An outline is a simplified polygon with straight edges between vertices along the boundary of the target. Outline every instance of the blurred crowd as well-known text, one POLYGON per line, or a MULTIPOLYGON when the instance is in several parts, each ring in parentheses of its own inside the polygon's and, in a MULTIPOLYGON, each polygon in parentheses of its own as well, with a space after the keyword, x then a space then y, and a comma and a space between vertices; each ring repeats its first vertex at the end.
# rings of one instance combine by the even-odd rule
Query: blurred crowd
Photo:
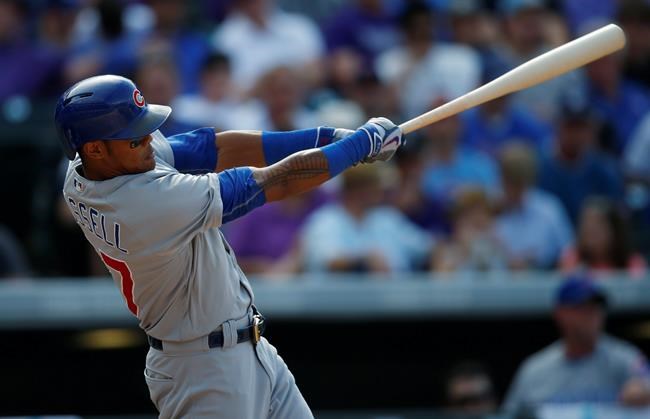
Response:
POLYGON ((161 129, 167 136, 206 125, 217 129, 293 130, 325 125, 354 129, 373 116, 386 116, 399 123, 463 94, 543 52, 613 21, 621 25, 628 38, 626 49, 541 85, 498 99, 410 134, 407 143, 390 164, 360 165, 316 191, 264 207, 223 227, 247 273, 354 272, 385 273, 430 272, 538 270, 589 271, 598 278, 619 270, 637 279, 645 275, 650 244, 650 3, 644 0, 374 0, 293 2, 278 0, 0 0, 0 142, 5 183, 1 191, 12 200, 0 212, 0 275, 83 276, 107 274, 59 200, 64 162, 51 123, 54 100, 72 83, 92 75, 110 73, 132 77, 148 102, 173 106, 172 116, 161 129))
MULTIPOLYGON (((222 228, 246 273, 281 278, 298 273, 346 272, 388 274, 396 280, 411 272, 433 272, 438 279, 459 271, 504 272, 519 270, 558 270, 568 275, 578 272, 600 279, 620 270, 634 280, 646 276, 650 239, 650 0, 316 0, 305 2, 275 0, 0 0, 0 169, 4 175, 0 190, 7 202, 0 210, 0 277, 43 276, 103 276, 107 274, 62 201, 60 193, 66 162, 59 148, 52 122, 55 99, 71 84, 89 76, 110 73, 132 77, 148 102, 173 106, 173 114, 160 130, 167 136, 204 126, 225 130, 295 130, 324 125, 354 129, 373 116, 386 116, 399 123, 474 89, 543 52, 613 21, 621 25, 627 36, 627 48, 563 76, 446 119, 407 136, 407 143, 389 164, 359 165, 313 192, 265 206, 222 228)), ((567 279, 558 292, 554 314, 562 339, 525 361, 511 386, 503 406, 514 410, 545 401, 620 401, 629 405, 650 404, 647 363, 638 349, 603 333, 607 297, 592 281, 567 279)), ((451 368, 445 389, 450 410, 485 412, 496 408, 496 394, 487 368, 473 360, 451 368)))

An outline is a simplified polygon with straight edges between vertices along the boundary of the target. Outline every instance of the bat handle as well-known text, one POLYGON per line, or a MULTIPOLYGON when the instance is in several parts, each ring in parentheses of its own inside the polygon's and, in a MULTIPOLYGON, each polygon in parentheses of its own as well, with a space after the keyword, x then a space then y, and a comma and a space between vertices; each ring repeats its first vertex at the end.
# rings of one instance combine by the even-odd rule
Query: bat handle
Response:
POLYGON ((404 135, 405 135, 458 113, 471 107, 467 102, 467 95, 463 95, 434 109, 427 112, 402 123, 399 127, 404 135))

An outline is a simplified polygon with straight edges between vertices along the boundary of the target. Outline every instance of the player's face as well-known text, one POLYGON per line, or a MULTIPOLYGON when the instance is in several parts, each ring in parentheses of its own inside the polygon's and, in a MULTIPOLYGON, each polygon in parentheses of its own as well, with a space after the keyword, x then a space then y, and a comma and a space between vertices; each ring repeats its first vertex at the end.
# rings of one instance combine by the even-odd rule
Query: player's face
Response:
POLYGON ((596 340, 602 329, 604 324, 604 310, 598 303, 585 303, 574 306, 561 306, 555 309, 555 319, 565 339, 569 339, 575 342, 580 342, 586 344, 592 343, 596 340))
POLYGON ((142 173, 151 170, 155 167, 154 151, 151 145, 152 137, 150 134, 144 137, 125 140, 114 140, 105 142, 107 151, 106 156, 106 163, 112 166, 122 174, 131 174, 142 173))

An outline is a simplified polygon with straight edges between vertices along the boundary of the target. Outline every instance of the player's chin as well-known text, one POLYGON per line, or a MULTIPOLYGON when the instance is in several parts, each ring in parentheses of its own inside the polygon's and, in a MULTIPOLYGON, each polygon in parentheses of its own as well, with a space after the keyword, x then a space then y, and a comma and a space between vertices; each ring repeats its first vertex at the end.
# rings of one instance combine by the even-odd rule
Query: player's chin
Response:
POLYGON ((155 166, 155 154, 153 150, 151 150, 144 158, 142 162, 143 165, 146 170, 152 170, 155 166))

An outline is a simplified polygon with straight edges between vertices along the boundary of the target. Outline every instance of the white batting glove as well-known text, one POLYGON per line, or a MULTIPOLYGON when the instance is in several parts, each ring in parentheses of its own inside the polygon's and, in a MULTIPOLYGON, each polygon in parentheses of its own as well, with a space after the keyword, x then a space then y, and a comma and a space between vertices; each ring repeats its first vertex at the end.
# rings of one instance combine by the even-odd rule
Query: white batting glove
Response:
POLYGON ((359 129, 365 130, 368 134, 371 146, 371 150, 367 157, 362 161, 365 163, 371 163, 378 160, 385 161, 390 160, 400 146, 404 143, 402 133, 400 128, 387 118, 381 117, 377 118, 372 118, 359 129))

